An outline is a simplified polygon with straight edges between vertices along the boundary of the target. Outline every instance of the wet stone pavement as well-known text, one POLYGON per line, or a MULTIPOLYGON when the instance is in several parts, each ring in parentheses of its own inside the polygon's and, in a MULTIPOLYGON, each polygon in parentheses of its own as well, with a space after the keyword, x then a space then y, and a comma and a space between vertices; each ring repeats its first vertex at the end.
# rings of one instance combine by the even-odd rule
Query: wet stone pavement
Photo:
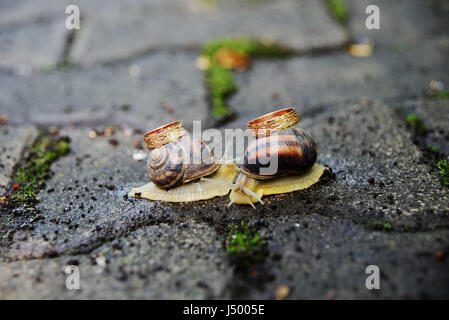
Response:
POLYGON ((448 1, 347 1, 350 17, 344 26, 335 20, 323 1, 158 1, 133 1, 125 6, 121 1, 78 1, 82 16, 81 29, 72 35, 64 28, 65 6, 75 2, 13 1, 0 3, 0 112, 4 123, 0 127, 0 190, 2 195, 11 193, 17 168, 21 166, 40 128, 51 128, 55 136, 70 137, 70 152, 55 161, 31 212, 1 203, 0 298, 125 298, 177 299, 276 298, 279 286, 288 286, 287 299, 307 298, 330 299, 368 298, 449 298, 449 188, 440 182, 435 159, 449 156, 449 100, 425 95, 432 79, 449 85, 449 24, 448 1), (143 132, 179 118, 190 128, 193 120, 209 121, 212 111, 203 72, 194 66, 203 43, 216 37, 244 35, 274 40, 295 50, 291 56, 277 60, 256 59, 247 71, 234 73, 239 91, 227 101, 237 113, 236 119, 218 128, 244 128, 253 117, 292 104, 303 118, 301 127, 313 133, 319 145, 318 163, 332 167, 333 174, 307 190, 264 198, 265 206, 227 206, 227 197, 192 203, 161 203, 127 198, 130 188, 147 183, 144 160, 133 160, 133 154, 140 149, 143 132), (230 226, 245 221, 264 241, 263 257, 243 271, 226 252, 226 236, 230 226), (352 38, 369 37, 376 44, 371 57, 353 58, 344 48, 352 38), (368 3, 381 7, 381 31, 365 30, 365 8, 368 3), (67 290, 65 266, 76 265, 80 268, 81 290, 67 290), (377 265, 381 270, 380 290, 366 290, 366 266, 377 265), (427 128, 425 135, 419 135, 408 125, 405 117, 411 113, 420 115, 427 128), (110 128, 107 135, 93 133, 110 128))

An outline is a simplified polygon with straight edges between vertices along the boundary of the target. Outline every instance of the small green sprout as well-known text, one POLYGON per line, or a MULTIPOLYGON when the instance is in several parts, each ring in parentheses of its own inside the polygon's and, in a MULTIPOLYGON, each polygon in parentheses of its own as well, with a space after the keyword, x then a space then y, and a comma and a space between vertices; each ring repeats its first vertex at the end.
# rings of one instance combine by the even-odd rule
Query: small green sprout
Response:
POLYGON ((406 118, 406 119, 408 126, 412 128, 416 134, 421 135, 425 135, 426 133, 426 126, 424 123, 424 122, 421 117, 415 114, 408 114, 406 118))
POLYGON ((336 19, 343 25, 347 23, 349 16, 349 9, 347 3, 343 0, 327 0, 326 2, 329 9, 329 10, 336 19))
POLYGON ((394 228, 393 227, 389 222, 375 221, 371 221, 369 224, 369 228, 373 230, 384 231, 390 231, 394 228))
POLYGON ((440 177, 443 184, 449 186, 449 163, 445 160, 442 159, 438 161, 437 166, 440 171, 439 172, 440 177))
POLYGON ((237 271, 244 271, 261 262, 265 257, 266 252, 263 240, 258 233, 250 229, 248 225, 243 220, 240 225, 231 225, 225 243, 226 251, 230 259, 230 263, 235 266, 237 271))
POLYGON ((428 145, 428 149, 434 152, 438 152, 438 150, 437 146, 430 144, 428 145))
POLYGON ((240 226, 235 225, 231 225, 229 233, 226 239, 226 250, 229 255, 241 253, 247 253, 255 250, 259 250, 263 243, 258 233, 254 233, 250 231, 248 226, 243 220, 240 226))
POLYGON ((439 90, 438 93, 438 98, 443 99, 449 99, 449 90, 439 90))

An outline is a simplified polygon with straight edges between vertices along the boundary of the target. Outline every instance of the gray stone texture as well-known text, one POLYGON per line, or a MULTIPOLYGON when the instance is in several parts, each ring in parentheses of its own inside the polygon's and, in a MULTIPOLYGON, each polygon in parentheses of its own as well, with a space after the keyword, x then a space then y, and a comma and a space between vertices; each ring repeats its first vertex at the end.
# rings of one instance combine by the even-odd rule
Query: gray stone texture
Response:
POLYGON ((0 111, 9 115, 10 123, 25 123, 66 125, 73 123, 82 123, 131 124, 144 130, 154 128, 164 123, 182 118, 184 122, 191 124, 192 120, 205 120, 208 116, 208 109, 205 100, 206 90, 203 84, 203 75, 194 65, 195 55, 178 53, 158 53, 129 63, 73 69, 49 71, 25 77, 20 75, 0 74, 0 111))
POLYGON ((10 184, 14 166, 20 163, 24 148, 37 136, 35 126, 58 125, 61 134, 70 138, 71 152, 51 165, 52 175, 38 195, 40 201, 33 210, 10 208, 1 223, 15 230, 0 248, 0 299, 28 299, 180 299, 275 298, 278 285, 289 287, 288 299, 395 299, 448 298, 449 189, 440 183, 435 164, 426 145, 436 145, 439 157, 448 157, 449 100, 433 98, 424 94, 432 79, 449 86, 446 1, 374 1, 381 9, 381 31, 364 30, 366 1, 347 1, 351 11, 347 30, 330 18, 322 1, 136 1, 79 1, 83 21, 73 43, 68 43, 64 25, 66 1, 1 1, 0 5, 0 113, 10 120, 0 127, 0 182, 2 195, 10 184), (203 75, 193 64, 203 42, 216 37, 246 35, 276 40, 301 52, 282 60, 254 60, 250 69, 235 76, 239 90, 228 102, 237 112, 237 119, 219 128, 245 128, 248 121, 267 112, 294 104, 303 119, 300 126, 314 134, 319 146, 318 163, 331 167, 336 179, 327 178, 306 190, 263 198, 266 205, 227 207, 228 197, 192 203, 165 203, 126 198, 130 189, 148 182, 144 161, 132 160, 144 132, 170 121, 182 120, 188 129, 194 120, 208 120, 210 109, 203 75), (226 253, 225 240, 228 227, 243 220, 265 241, 264 259, 240 271, 226 253), (376 43, 372 57, 355 59, 342 48, 349 35, 370 37, 376 43), (407 125, 404 117, 411 112, 422 116, 429 134, 419 139, 407 125), (366 266, 378 265, 381 272, 381 290, 366 290, 366 266), (81 290, 66 290, 66 265, 76 265, 80 267, 81 290), (112 125, 115 129, 114 135, 91 137, 94 129, 100 132, 112 125), (75 65, 55 67, 66 52, 75 65))
POLYGON ((20 74, 29 74, 34 69, 49 67, 53 66, 61 60, 64 53, 64 50, 69 32, 65 26, 65 21, 66 17, 65 10, 67 1, 15 1, 5 0, 0 5, 0 68, 11 70, 20 74))
POLYGON ((226 36, 248 36, 270 40, 275 40, 299 51, 315 49, 339 47, 346 42, 347 36, 342 27, 330 18, 321 1, 294 1, 290 0, 274 1, 234 1, 170 0, 146 1, 134 0, 125 2, 119 1, 97 1, 82 8, 86 21, 82 24, 83 31, 76 39, 71 57, 75 62, 86 64, 102 61, 108 61, 127 58, 131 54, 139 54, 165 48, 197 48, 210 39, 226 36))
POLYGON ((354 58, 344 52, 323 56, 296 57, 284 60, 255 61, 250 72, 235 74, 239 90, 230 100, 230 106, 238 112, 239 116, 235 126, 241 126, 252 119, 253 114, 261 114, 277 109, 281 106, 295 106, 300 114, 307 118, 327 106, 336 108, 344 102, 353 99, 364 97, 372 99, 381 99, 394 102, 399 99, 421 97, 424 89, 428 88, 430 81, 437 80, 449 84, 449 68, 445 62, 449 51, 449 42, 444 40, 423 40, 419 46, 411 45, 401 52, 396 52, 384 47, 375 48, 373 55, 367 58, 354 58), (272 74, 277 74, 275 82, 272 78, 272 74), (266 89, 260 91, 261 86, 266 89))
POLYGON ((356 38, 363 37, 367 37, 373 40, 377 44, 384 45, 391 45, 397 48, 406 43, 428 39, 443 36, 447 36, 447 31, 449 27, 449 4, 447 0, 436 0, 426 1, 414 0, 410 1, 406 0, 393 1, 383 0, 347 0, 350 12, 349 16, 348 27, 356 38), (380 29, 368 30, 365 25, 365 21, 368 16, 365 11, 368 5, 376 5, 380 11, 380 29))
POLYGON ((208 299, 229 297, 225 289, 232 276, 225 254, 221 247, 221 240, 213 229, 202 224, 182 223, 176 226, 164 224, 149 226, 139 229, 127 236, 102 246, 86 255, 13 262, 1 265, 0 294, 1 299, 155 299, 208 299), (80 290, 68 290, 65 285, 67 276, 65 272, 67 265, 75 265, 79 267, 80 275, 80 290))

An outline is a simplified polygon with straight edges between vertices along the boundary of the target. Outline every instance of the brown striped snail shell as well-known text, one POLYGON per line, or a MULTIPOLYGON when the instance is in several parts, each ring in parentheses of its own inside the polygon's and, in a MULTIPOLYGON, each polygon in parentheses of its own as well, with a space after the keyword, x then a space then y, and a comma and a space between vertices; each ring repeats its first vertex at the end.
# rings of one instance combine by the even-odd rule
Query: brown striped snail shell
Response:
POLYGON ((317 145, 315 141, 310 134, 295 126, 300 121, 295 109, 291 107, 270 113, 262 116, 248 123, 248 128, 252 136, 256 138, 248 147, 245 151, 244 156, 243 163, 240 168, 240 173, 234 186, 231 193, 231 203, 247 203, 253 206, 251 197, 264 204, 260 197, 250 187, 256 180, 268 180, 283 175, 300 175, 308 171, 313 167, 317 159, 318 152, 317 145))
POLYGON ((165 189, 175 187, 181 184, 189 182, 214 173, 221 165, 216 163, 213 155, 210 149, 204 142, 192 139, 188 136, 184 136, 184 130, 180 122, 174 122, 158 128, 144 135, 144 139, 146 143, 147 147, 150 151, 147 162, 147 173, 152 182, 159 187, 165 189))
POLYGON ((244 155, 244 159, 241 169, 244 174, 252 178, 264 180, 272 178, 276 176, 288 174, 296 175, 301 174, 310 169, 316 162, 318 153, 317 144, 310 134, 299 128, 288 128, 278 133, 256 139, 248 147, 244 155), (268 170, 263 171, 262 168, 268 169, 270 163, 270 159, 277 159, 276 171, 268 170))

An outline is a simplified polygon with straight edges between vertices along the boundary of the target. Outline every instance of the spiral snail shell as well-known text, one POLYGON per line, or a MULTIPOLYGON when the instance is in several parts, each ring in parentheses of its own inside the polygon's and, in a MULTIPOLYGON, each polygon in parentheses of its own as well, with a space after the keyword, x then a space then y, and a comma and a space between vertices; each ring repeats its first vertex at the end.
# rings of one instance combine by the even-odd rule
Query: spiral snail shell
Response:
POLYGON ((297 175, 303 173, 312 167, 316 161, 318 152, 316 143, 310 134, 299 128, 289 128, 279 133, 259 138, 252 142, 248 147, 244 155, 244 162, 241 167, 241 172, 252 178, 264 180, 272 178, 276 176, 288 174, 297 175), (270 160, 274 160, 278 163, 272 171, 267 168, 272 164, 270 160), (263 172, 263 168, 268 169, 263 172))
POLYGON ((147 147, 150 151, 147 162, 147 173, 152 182, 160 188, 168 189, 200 178, 214 173, 221 165, 216 163, 213 154, 205 143, 198 140, 194 140, 186 135, 181 123, 177 121, 160 127, 144 135, 143 138, 147 147))
POLYGON ((317 182, 324 171, 324 167, 316 165, 318 150, 316 142, 310 134, 295 126, 300 121, 295 109, 291 107, 264 115, 248 123, 248 128, 252 136, 256 138, 248 147, 244 154, 243 163, 231 194, 231 203, 249 204, 253 206, 253 202, 260 201, 263 205, 262 195, 289 192, 306 188, 317 182), (271 181, 263 182, 265 180, 270 180, 286 175, 290 176, 271 181))

